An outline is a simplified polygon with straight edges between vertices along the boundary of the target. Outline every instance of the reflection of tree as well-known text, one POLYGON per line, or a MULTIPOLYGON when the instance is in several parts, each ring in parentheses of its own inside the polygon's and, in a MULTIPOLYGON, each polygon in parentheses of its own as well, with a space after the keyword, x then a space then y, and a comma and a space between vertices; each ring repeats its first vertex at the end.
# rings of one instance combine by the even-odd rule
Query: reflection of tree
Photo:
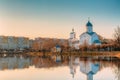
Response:
MULTIPOLYGON (((115 58, 114 57, 111 61, 107 61, 107 59, 105 60, 100 60, 100 70, 104 69, 105 68, 109 67, 113 69, 116 76, 117 80, 120 80, 120 64, 119 59, 115 58)), ((109 58, 108 57, 108 59, 109 59, 109 58)))
POLYGON ((89 46, 86 40, 85 40, 83 44, 83 45, 80 46, 81 51, 87 51, 88 50, 88 46, 89 46))
POLYGON ((118 80, 120 80, 120 62, 118 65, 118 80))
POLYGON ((120 62, 118 61, 116 62, 115 63, 114 71, 116 75, 116 77, 117 79, 120 80, 120 62))
POLYGON ((60 66, 58 67, 63 66, 69 66, 71 73, 74 76, 75 73, 79 71, 76 71, 76 67, 80 65, 82 62, 82 66, 84 66, 79 68, 85 68, 86 71, 89 79, 91 80, 92 79, 92 75, 95 74, 98 69, 98 65, 100 69, 98 70, 101 70, 105 68, 110 67, 113 69, 114 69, 114 71, 118 80, 120 79, 120 63, 118 59, 117 60, 115 59, 111 59, 111 61, 106 60, 109 58, 107 58, 103 60, 104 59, 99 59, 99 62, 97 58, 80 58, 77 56, 63 56, 62 54, 63 59, 62 57, 63 60, 60 62, 56 62, 57 56, 58 56, 58 60, 60 56, 61 55, 52 55, 53 56, 44 57, 46 58, 40 57, 26 57, 28 58, 22 57, 23 58, 19 57, 12 57, 0 58, 0 69, 17 69, 22 68, 20 69, 29 68, 31 65, 36 67, 34 68, 47 68, 47 69, 56 67, 60 66), (93 71, 92 69, 93 68, 96 71, 93 71), (90 65, 92 68, 90 68, 89 69, 90 65))
POLYGON ((19 69, 30 68, 28 67, 32 65, 35 66, 37 68, 49 68, 61 66, 66 65, 68 65, 68 56, 64 56, 64 58, 60 55, 55 56, 57 55, 53 56, 56 58, 52 58, 52 56, 46 57, 45 58, 41 57, 28 57, 26 58, 22 56, 23 57, 12 57, 0 58, 0 68, 1 70, 6 69, 18 69, 21 68, 19 69), (61 62, 57 62, 58 59, 61 59, 61 62), (62 58, 59 58, 60 57, 62 58))
POLYGON ((54 55, 53 56, 42 58, 44 57, 34 57, 31 59, 32 65, 33 65, 37 68, 47 68, 60 66, 65 65, 67 65, 68 62, 64 56, 64 59, 65 60, 61 60, 59 63, 58 60, 59 59, 63 59, 62 57, 57 55, 58 56, 54 55))

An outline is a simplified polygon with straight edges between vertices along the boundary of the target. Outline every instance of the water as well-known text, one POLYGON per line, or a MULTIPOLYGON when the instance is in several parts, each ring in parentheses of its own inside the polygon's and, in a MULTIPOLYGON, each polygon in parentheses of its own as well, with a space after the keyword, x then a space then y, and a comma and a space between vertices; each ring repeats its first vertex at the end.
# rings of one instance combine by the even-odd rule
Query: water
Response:
POLYGON ((76 56, 69 56, 51 55, 53 56, 45 57, 26 57, 22 56, 16 57, 18 56, 8 57, 0 57, 0 80, 120 80, 120 60, 116 58, 109 58, 97 57, 87 58, 76 56))

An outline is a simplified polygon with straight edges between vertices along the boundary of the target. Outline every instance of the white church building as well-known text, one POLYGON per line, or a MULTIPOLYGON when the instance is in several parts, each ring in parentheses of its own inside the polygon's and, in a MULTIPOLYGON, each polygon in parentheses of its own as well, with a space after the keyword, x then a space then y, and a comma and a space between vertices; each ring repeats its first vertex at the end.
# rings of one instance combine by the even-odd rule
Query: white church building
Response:
POLYGON ((88 20, 88 21, 86 25, 86 32, 82 33, 79 37, 80 37, 78 41, 76 38, 76 33, 75 33, 73 28, 71 34, 70 32, 69 45, 71 47, 75 47, 73 48, 79 49, 80 44, 81 45, 85 45, 85 44, 89 45, 93 45, 93 44, 97 45, 101 45, 101 43, 98 36, 96 32, 93 32, 93 27, 92 23, 88 20))
POLYGON ((75 34, 74 29, 72 29, 72 33, 71 31, 69 41, 69 46, 76 49, 79 49, 79 41, 76 37, 76 32, 75 34))

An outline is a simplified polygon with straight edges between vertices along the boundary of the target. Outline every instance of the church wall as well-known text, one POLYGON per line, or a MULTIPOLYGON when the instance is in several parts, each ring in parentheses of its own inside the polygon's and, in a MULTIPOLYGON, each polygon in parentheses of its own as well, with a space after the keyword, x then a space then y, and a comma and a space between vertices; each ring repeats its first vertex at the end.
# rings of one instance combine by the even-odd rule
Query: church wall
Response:
POLYGON ((97 34, 93 34, 92 37, 92 42, 96 41, 94 40, 99 40, 97 34))
POLYGON ((91 41, 91 36, 85 33, 81 35, 80 38, 80 45, 82 45, 86 44, 91 45, 92 44, 91 41))
POLYGON ((76 38, 76 36, 75 32, 71 32, 70 35, 70 39, 72 39, 76 38))
MULTIPOLYGON (((92 35, 92 44, 93 44, 95 40, 99 40, 98 35, 96 33, 92 35)), ((96 45, 100 45, 102 43, 96 43, 96 45)))

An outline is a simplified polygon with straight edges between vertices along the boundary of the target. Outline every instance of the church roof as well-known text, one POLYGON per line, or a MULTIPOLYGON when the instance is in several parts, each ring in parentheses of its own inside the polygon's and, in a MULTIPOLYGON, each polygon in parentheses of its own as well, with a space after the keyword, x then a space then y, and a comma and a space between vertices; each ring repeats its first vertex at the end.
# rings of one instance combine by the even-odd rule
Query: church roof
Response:
POLYGON ((76 32, 74 32, 69 33, 72 34, 76 32))
POLYGON ((70 34, 76 33, 74 31, 74 28, 73 28, 71 33, 70 34))
POLYGON ((96 32, 90 32, 92 33, 87 32, 85 32, 91 36, 96 32))
POLYGON ((89 20, 86 25, 87 26, 91 26, 92 27, 93 26, 91 22, 89 20))
POLYGON ((93 43, 101 43, 99 40, 95 40, 93 43))

